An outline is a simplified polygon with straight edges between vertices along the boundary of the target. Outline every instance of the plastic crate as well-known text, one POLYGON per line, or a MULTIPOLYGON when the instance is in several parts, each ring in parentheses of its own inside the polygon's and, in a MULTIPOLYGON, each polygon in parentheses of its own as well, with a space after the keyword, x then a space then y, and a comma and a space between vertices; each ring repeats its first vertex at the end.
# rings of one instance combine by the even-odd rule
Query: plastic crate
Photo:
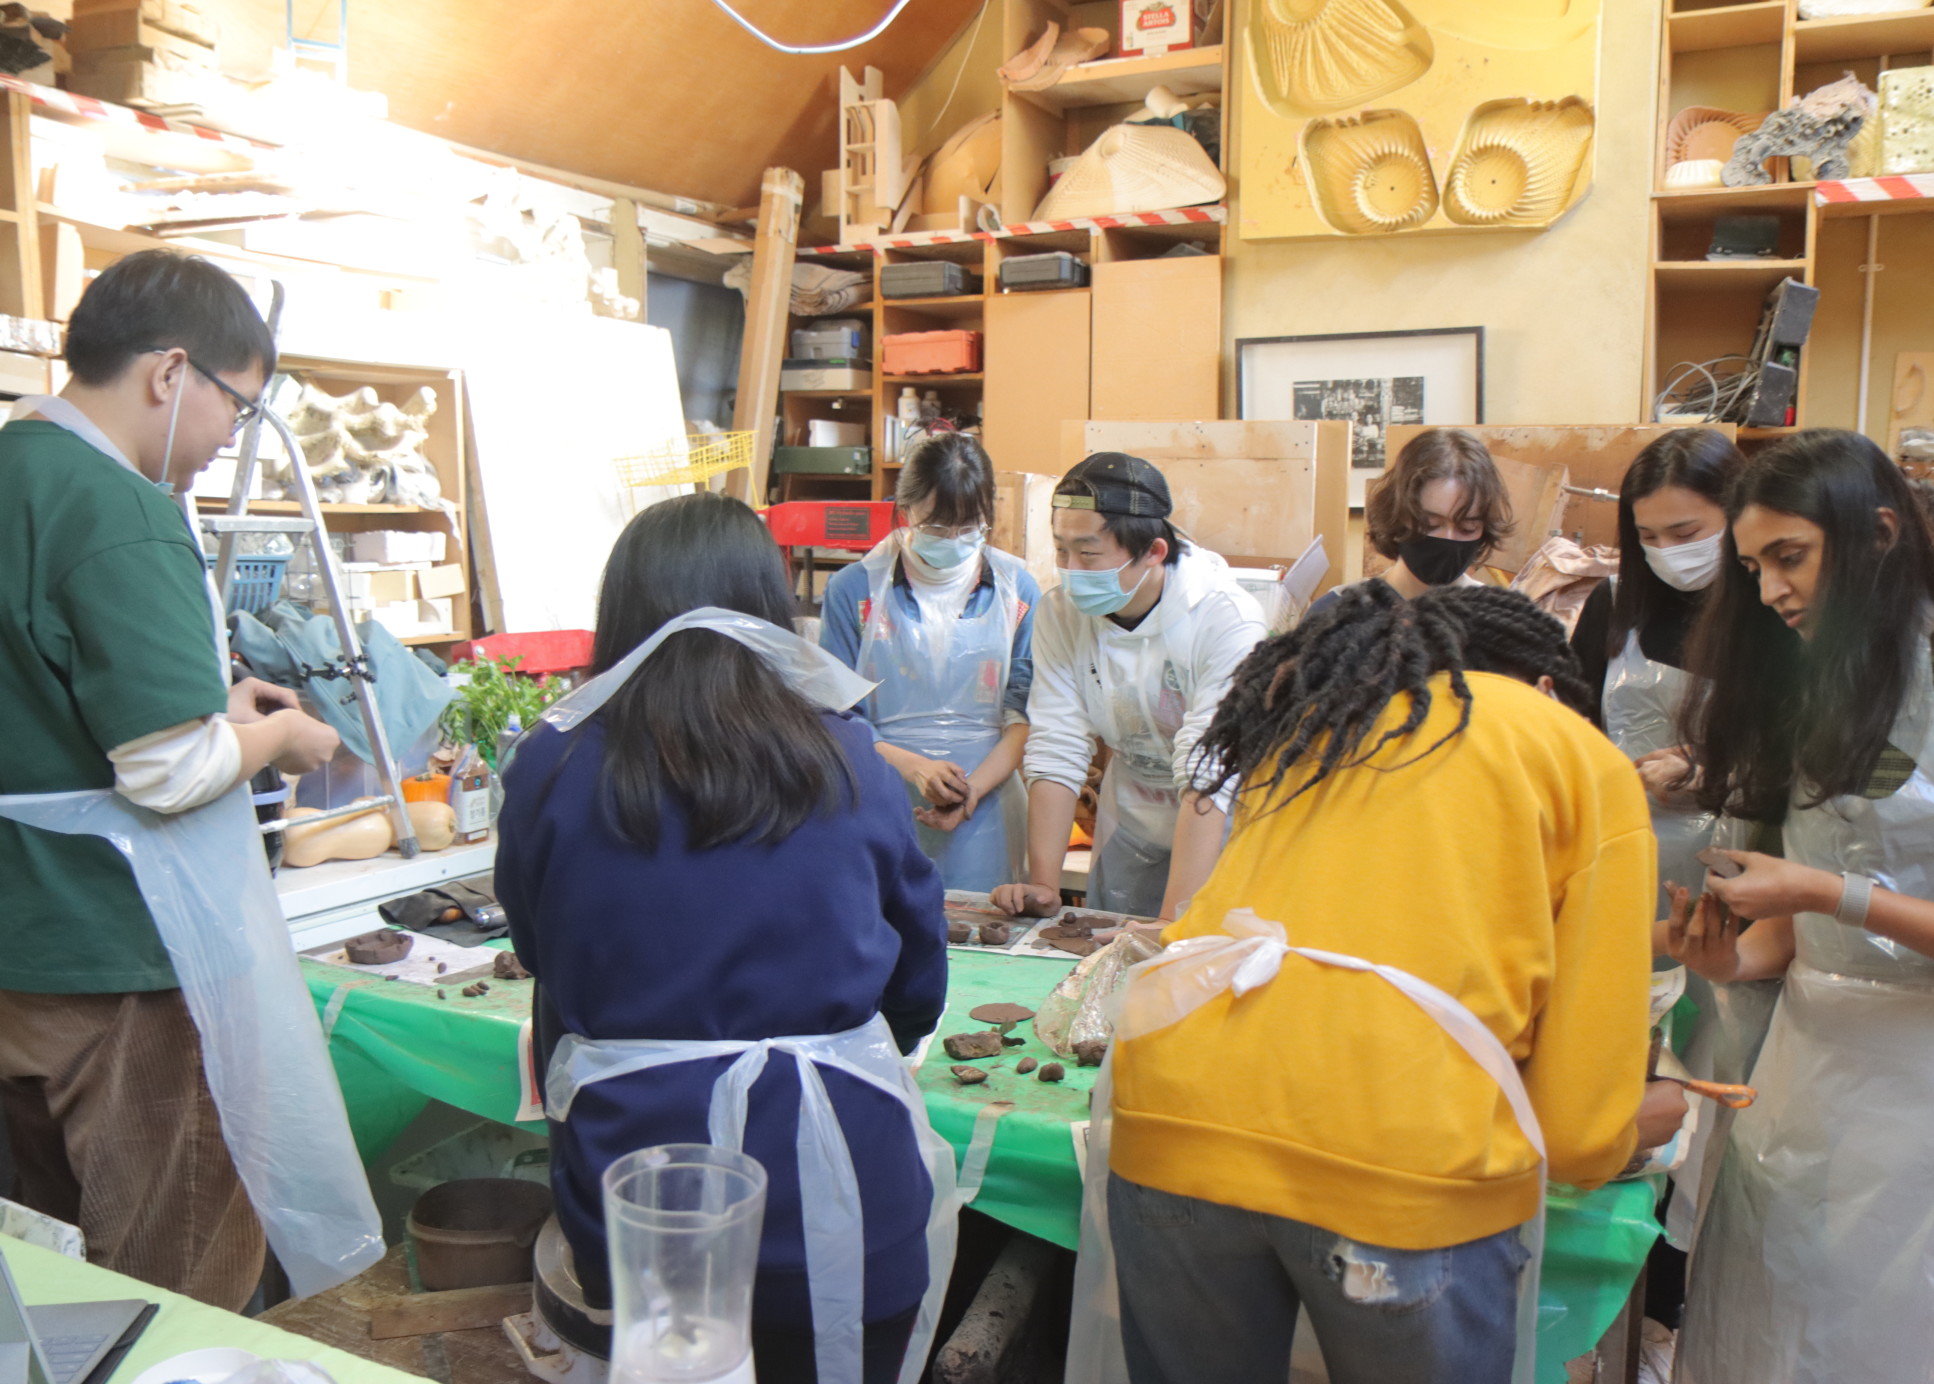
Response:
POLYGON ((891 335, 882 338, 883 368, 888 375, 944 374, 979 371, 981 363, 981 332, 969 330, 948 330, 891 335))
MULTIPOLYGON (((276 602, 290 558, 290 554, 236 556, 230 585, 225 599, 228 613, 246 612, 252 615, 260 615, 276 602)), ((210 553, 206 559, 208 570, 213 573, 217 557, 210 553)))
POLYGON ((893 527, 894 503, 890 501, 870 502, 796 501, 777 504, 761 512, 777 544, 782 547, 817 547, 866 551, 887 536, 893 527))

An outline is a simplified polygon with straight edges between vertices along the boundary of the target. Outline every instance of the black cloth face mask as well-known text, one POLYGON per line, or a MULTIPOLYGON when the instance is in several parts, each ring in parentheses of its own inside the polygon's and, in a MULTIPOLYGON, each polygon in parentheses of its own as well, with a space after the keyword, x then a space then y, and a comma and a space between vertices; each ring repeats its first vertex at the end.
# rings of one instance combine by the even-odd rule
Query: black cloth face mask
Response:
POLYGON ((1455 582, 1477 559, 1483 547, 1483 539, 1461 540, 1422 535, 1399 543, 1399 556, 1409 571, 1428 586, 1444 586, 1455 582))

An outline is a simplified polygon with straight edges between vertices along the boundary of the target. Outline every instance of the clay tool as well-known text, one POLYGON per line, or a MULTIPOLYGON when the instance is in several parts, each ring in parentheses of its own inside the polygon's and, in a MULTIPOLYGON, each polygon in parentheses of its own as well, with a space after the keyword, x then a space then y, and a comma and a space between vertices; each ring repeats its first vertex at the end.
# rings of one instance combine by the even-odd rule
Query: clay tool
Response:
POLYGON ((1688 1078, 1682 1078, 1655 1072, 1650 1079, 1675 1082, 1692 1094, 1704 1096, 1732 1109, 1743 1109, 1753 1104, 1757 1097, 1756 1088, 1747 1085, 1727 1084, 1688 1078))
POLYGON ((381 795, 352 804, 319 812, 304 818, 296 819, 275 819, 260 823, 258 829, 264 834, 360 815, 390 806, 396 800, 390 795, 381 795))

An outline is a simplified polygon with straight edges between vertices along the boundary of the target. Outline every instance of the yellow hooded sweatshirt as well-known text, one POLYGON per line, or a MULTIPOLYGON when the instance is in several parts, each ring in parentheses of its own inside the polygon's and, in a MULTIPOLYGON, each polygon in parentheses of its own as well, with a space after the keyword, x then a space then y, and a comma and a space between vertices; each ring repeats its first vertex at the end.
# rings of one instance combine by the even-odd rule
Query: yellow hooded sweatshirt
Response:
MULTIPOLYGON (((1526 685, 1498 675, 1467 674, 1473 700, 1469 727, 1419 759, 1455 727, 1461 706, 1442 673, 1431 679, 1432 705, 1422 727, 1276 810, 1288 791, 1247 804, 1213 874, 1164 941, 1217 933, 1227 912, 1244 907, 1284 925, 1290 944, 1344 953, 1405 970, 1458 998, 1499 1038, 1518 1063, 1546 1138, 1550 1166, 1542 1173, 1497 1084, 1429 1017, 1382 979, 1287 956, 1276 979, 1238 999, 1226 992, 1179 1023, 1116 1048, 1113 1171, 1155 1189, 1315 1224, 1359 1242, 1405 1249, 1441 1248, 1500 1232, 1536 1214, 1539 1177, 1590 1188, 1615 1175, 1631 1156, 1645 1073, 1655 846, 1642 787, 1631 763, 1587 721, 1526 685)), ((1387 706, 1365 747, 1408 715, 1408 696, 1387 706)))

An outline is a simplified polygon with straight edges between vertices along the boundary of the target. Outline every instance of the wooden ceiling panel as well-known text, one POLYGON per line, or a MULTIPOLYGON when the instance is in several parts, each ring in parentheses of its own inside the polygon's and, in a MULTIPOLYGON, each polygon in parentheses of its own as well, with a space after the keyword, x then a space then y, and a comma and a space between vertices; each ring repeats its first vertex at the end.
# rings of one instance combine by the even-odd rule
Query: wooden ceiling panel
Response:
MULTIPOLYGON (((812 181, 836 159, 837 69, 881 68, 888 96, 900 97, 974 15, 980 0, 914 0, 880 39, 852 52, 822 56, 783 55, 754 39, 707 0, 355 0, 350 7, 350 84, 387 95, 392 120, 457 142, 548 166, 734 206, 756 204, 762 169, 775 164, 794 168, 812 181)), ((891 0, 733 0, 738 11, 781 42, 808 45, 842 40, 873 27, 891 0)), ((239 8, 266 10, 265 0, 227 0, 239 8)), ((273 0, 275 39, 280 39, 281 0, 273 0)), ((251 27, 266 30, 266 12, 251 27)))

